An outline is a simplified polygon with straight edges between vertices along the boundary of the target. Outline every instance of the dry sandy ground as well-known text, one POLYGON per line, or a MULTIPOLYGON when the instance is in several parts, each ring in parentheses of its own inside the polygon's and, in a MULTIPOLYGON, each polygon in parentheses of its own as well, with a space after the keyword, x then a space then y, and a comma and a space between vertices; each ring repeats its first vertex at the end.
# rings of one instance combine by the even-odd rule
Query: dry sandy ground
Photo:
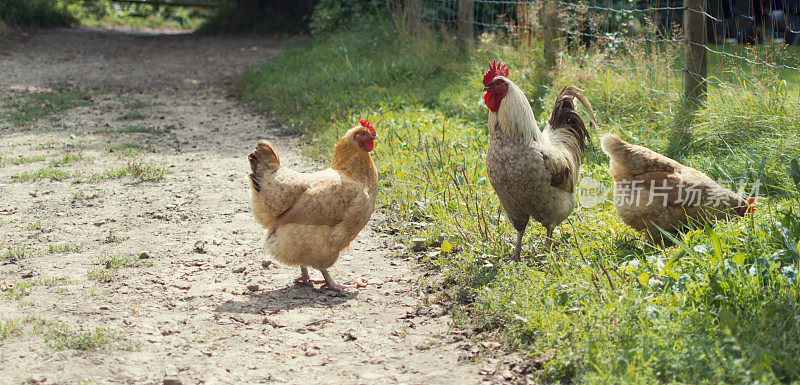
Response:
POLYGON ((379 213, 332 270, 335 279, 344 282, 363 275, 371 284, 344 295, 293 284, 298 269, 261 263, 270 259, 261 252, 261 231, 250 214, 247 155, 260 138, 275 142, 285 163, 304 170, 322 167, 302 159, 292 139, 282 136, 271 120, 238 103, 229 93, 237 73, 274 55, 285 43, 276 37, 205 37, 81 29, 56 29, 17 36, 0 56, 0 209, 0 375, 0 383, 185 383, 471 384, 488 379, 469 359, 478 352, 472 343, 463 341, 442 310, 421 305, 413 262, 402 247, 378 231, 379 213), (30 126, 18 126, 8 119, 9 107, 28 100, 31 94, 59 87, 90 91, 83 104, 34 121, 30 126), (43 179, 23 182, 14 178, 43 169, 63 171, 66 175, 42 174, 43 179), (139 181, 135 171, 166 170, 163 181, 139 181))

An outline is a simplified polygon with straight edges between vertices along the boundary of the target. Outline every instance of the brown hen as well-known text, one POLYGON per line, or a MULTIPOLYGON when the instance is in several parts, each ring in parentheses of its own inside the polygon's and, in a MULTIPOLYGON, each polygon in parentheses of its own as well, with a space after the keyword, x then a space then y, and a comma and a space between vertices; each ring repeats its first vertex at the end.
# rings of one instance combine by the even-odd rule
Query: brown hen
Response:
POLYGON ((307 266, 320 270, 328 287, 335 290, 341 290, 347 286, 335 283, 327 270, 336 262, 340 253, 356 236, 368 222, 375 206, 377 189, 377 172, 370 154, 378 135, 369 123, 362 121, 360 126, 351 129, 337 142, 330 168, 314 173, 303 173, 294 171, 281 166, 277 153, 268 142, 262 141, 249 157, 252 172, 250 176, 252 196, 251 203, 255 218, 267 231, 265 248, 278 262, 302 268, 298 282, 310 283, 307 266))
POLYGON ((722 219, 732 215, 741 216, 754 211, 753 200, 747 201, 739 195, 715 182, 705 174, 645 147, 628 143, 612 134, 606 134, 601 139, 602 150, 610 157, 610 172, 615 180, 614 201, 617 212, 625 223, 636 230, 653 235, 660 235, 659 227, 667 231, 673 231, 713 218, 722 219))

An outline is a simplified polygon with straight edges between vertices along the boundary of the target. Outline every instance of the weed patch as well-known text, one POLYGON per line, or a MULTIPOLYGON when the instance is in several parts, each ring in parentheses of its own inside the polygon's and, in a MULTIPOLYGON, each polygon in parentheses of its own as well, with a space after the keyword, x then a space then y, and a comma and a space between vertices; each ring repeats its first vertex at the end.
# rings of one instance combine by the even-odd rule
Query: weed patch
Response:
POLYGON ((64 243, 59 244, 54 244, 48 245, 47 253, 52 254, 61 254, 78 252, 82 249, 84 245, 83 243, 78 244, 64 243))
POLYGON ((3 294, 8 297, 14 299, 19 300, 30 293, 31 288, 39 286, 55 286, 67 282, 62 278, 55 277, 49 278, 38 277, 31 279, 14 282, 10 288, 4 289, 3 294))
POLYGON ((13 247, 15 248, 8 249, 0 253, 0 261, 6 260, 11 261, 16 261, 26 257, 27 253, 26 249, 23 247, 13 247))
POLYGON ((167 173, 167 169, 163 166, 155 165, 138 161, 129 161, 124 168, 111 169, 101 174, 94 174, 87 179, 91 183, 100 183, 100 182, 128 177, 140 182, 155 182, 162 181, 167 173))
POLYGON ((20 165, 38 162, 44 161, 47 158, 44 156, 36 156, 24 157, 22 156, 9 158, 0 156, 0 167, 8 165, 20 165))
POLYGON ((11 182, 23 183, 26 182, 33 182, 43 180, 61 181, 72 178, 72 174, 58 169, 48 168, 44 168, 34 172, 25 172, 17 176, 12 176, 11 182))
POLYGON ((74 107, 88 105, 90 100, 90 94, 86 92, 62 88, 58 88, 51 91, 24 95, 12 98, 6 107, 9 111, 4 114, 6 119, 18 126, 30 125, 35 121, 74 107))
POLYGON ((45 340, 54 350, 68 350, 68 349, 89 351, 99 349, 107 345, 109 341, 109 334, 107 330, 102 328, 96 328, 93 330, 83 332, 81 331, 74 331, 65 324, 61 323, 54 323, 49 326, 49 330, 45 333, 45 340))
POLYGON ((49 167, 53 168, 55 167, 59 167, 73 163, 84 159, 84 156, 80 153, 75 154, 66 154, 60 158, 54 159, 49 162, 49 167))

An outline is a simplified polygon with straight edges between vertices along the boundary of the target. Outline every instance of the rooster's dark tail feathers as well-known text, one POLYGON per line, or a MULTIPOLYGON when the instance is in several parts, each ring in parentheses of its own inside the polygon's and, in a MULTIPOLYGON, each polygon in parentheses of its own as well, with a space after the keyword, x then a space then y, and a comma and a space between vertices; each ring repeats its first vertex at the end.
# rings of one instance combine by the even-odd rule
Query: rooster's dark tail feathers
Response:
POLYGON ((551 129, 558 129, 562 128, 569 129, 578 141, 581 151, 584 151, 587 143, 590 147, 594 147, 590 136, 583 121, 576 111, 575 98, 581 103, 591 118, 591 122, 596 129, 597 125, 592 108, 588 101, 581 93, 582 90, 573 86, 569 86, 562 89, 557 98, 552 112, 549 119, 549 125, 551 129))

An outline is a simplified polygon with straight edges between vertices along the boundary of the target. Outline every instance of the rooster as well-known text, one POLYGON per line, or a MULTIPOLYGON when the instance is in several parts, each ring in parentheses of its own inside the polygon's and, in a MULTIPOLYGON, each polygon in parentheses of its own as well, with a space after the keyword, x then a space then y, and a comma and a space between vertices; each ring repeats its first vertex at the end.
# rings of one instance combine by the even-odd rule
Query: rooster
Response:
POLYGON ((659 234, 659 228, 672 232, 710 218, 724 219, 732 214, 738 216, 754 212, 754 197, 747 201, 739 195, 722 186, 703 173, 642 146, 631 144, 612 134, 606 134, 601 139, 602 150, 610 157, 610 172, 615 180, 614 201, 617 212, 625 223, 636 230, 653 235, 659 234))
POLYGON ((368 222, 374 210, 377 190, 377 171, 370 154, 378 137, 374 128, 367 121, 361 120, 360 125, 349 130, 336 144, 331 166, 327 169, 313 173, 301 173, 282 167, 275 149, 266 141, 260 142, 254 152, 249 155, 251 169, 250 180, 252 196, 251 203, 256 221, 267 229, 265 246, 268 252, 278 261, 291 266, 300 266, 301 274, 297 282, 308 284, 318 282, 310 280, 307 266, 321 271, 326 287, 340 292, 349 286, 335 283, 327 270, 336 262, 341 251, 346 248, 368 222))
POLYGON ((573 195, 582 158, 587 142, 591 143, 588 132, 580 116, 576 113, 574 100, 578 99, 591 116, 592 122, 596 124, 591 106, 576 87, 566 87, 558 94, 554 108, 543 131, 539 129, 529 102, 523 93, 508 77, 508 68, 501 62, 492 62, 483 79, 484 101, 489 110, 488 122, 490 142, 486 159, 487 175, 511 223, 517 231, 517 235, 513 259, 519 261, 524 232, 531 217, 543 225, 546 231, 544 246, 551 247, 554 229, 572 212, 575 202, 573 195))

